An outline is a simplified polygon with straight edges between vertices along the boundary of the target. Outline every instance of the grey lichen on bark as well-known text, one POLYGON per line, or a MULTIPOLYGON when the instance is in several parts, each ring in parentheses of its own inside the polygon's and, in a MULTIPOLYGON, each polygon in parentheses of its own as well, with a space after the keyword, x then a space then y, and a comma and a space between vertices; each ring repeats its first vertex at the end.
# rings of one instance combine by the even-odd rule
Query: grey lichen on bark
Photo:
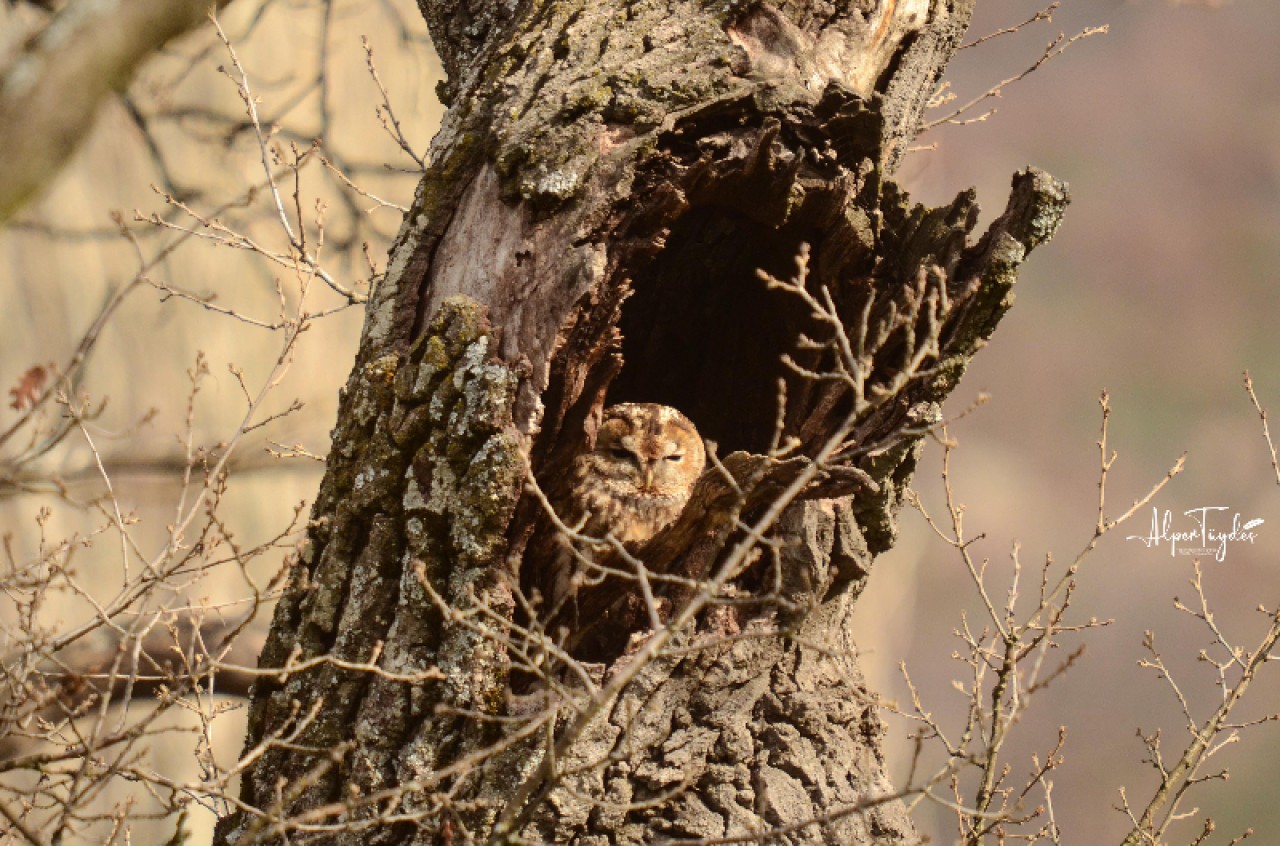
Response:
MULTIPOLYGON (((326 757, 277 748, 266 750, 260 765, 261 781, 245 779, 245 799, 279 818, 298 814, 353 789, 370 792, 415 779, 442 766, 439 759, 485 739, 484 731, 469 737, 446 719, 435 719, 434 707, 443 701, 482 714, 499 714, 506 690, 503 660, 495 646, 444 614, 443 606, 462 607, 477 601, 511 612, 510 593, 494 564, 525 472, 521 439, 510 424, 517 374, 490 356, 493 333, 481 306, 460 296, 446 302, 406 356, 384 355, 353 371, 304 554, 276 614, 260 666, 279 667, 324 654, 356 665, 377 658, 387 677, 332 666, 258 683, 250 715, 250 739, 303 725, 308 745, 350 755, 343 767, 316 767, 326 757), (429 677, 413 685, 397 678, 416 674, 429 677), (277 777, 290 785, 280 796, 274 793, 277 777)), ((226 819, 219 835, 228 842, 250 841, 272 828, 265 818, 226 819)), ((355 829, 334 842, 378 842, 389 833, 355 829)))
MULTIPOLYGON (((1065 186, 1033 169, 1017 175, 1008 209, 974 242, 978 211, 972 191, 936 210, 914 205, 890 179, 972 11, 972 0, 863 0, 829 4, 642 0, 615 2, 424 2, 453 102, 367 318, 303 556, 279 605, 261 666, 279 668, 327 655, 342 660, 263 679, 253 697, 247 748, 270 745, 244 776, 245 811, 222 821, 219 843, 249 842, 298 820, 327 822, 329 843, 514 842, 519 837, 574 844, 643 843, 781 829, 779 843, 911 843, 914 832, 883 771, 880 720, 862 679, 846 623, 876 557, 894 544, 897 517, 926 432, 969 361, 1009 306, 1018 265, 1055 230, 1066 202, 1065 186), (527 468, 553 498, 606 401, 661 401, 682 408, 723 450, 725 475, 706 473, 680 519, 635 553, 653 572, 695 581, 715 574, 745 533, 800 478, 805 485, 767 530, 777 556, 750 560, 716 589, 739 602, 704 602, 685 628, 654 633, 634 583, 612 578, 577 599, 573 616, 542 617, 536 598, 549 524, 539 501, 525 490, 527 468), (874 336, 862 394, 795 374, 833 368, 832 344, 803 347, 798 338, 831 339, 806 308, 756 279, 756 270, 787 279, 803 244, 809 244, 808 290, 828 293, 837 318, 874 336), (542 630, 559 643, 536 663, 520 633, 542 630), (573 660, 578 681, 546 674, 530 693, 528 673, 573 660), (837 435, 853 444, 828 468, 813 459, 837 435), (922 338, 937 351, 907 374, 903 363, 922 338), (792 453, 767 454, 779 418, 792 453), (931 327, 923 301, 947 303, 931 327), (350 668, 374 659, 382 674, 350 668)), ((695 605, 688 589, 675 582, 655 588, 668 622, 695 605)))

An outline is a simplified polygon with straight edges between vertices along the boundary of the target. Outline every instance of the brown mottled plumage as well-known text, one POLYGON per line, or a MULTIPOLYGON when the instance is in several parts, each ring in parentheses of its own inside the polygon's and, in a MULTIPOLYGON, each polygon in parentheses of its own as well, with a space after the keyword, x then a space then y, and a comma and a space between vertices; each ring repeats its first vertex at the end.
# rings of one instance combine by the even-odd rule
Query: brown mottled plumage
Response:
MULTIPOLYGON (((647 540, 678 518, 705 464, 704 444, 693 424, 675 408, 649 403, 624 403, 605 409, 594 449, 575 458, 568 500, 558 511, 565 522, 589 536, 602 538, 609 534, 623 543, 638 543, 647 540)), ((557 604, 574 590, 573 575, 582 569, 571 549, 565 547, 556 558, 552 602, 557 604)), ((591 555, 591 550, 579 548, 584 554, 591 555)))

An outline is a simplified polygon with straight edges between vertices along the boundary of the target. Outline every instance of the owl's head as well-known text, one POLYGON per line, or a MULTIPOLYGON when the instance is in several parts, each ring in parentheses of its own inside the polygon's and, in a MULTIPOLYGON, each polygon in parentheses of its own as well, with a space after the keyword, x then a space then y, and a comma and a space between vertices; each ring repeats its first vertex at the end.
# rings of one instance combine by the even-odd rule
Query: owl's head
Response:
POLYGON ((595 472, 616 487, 617 492, 625 492, 633 496, 684 502, 705 466, 705 452, 703 442, 693 424, 679 411, 671 407, 648 403, 625 403, 606 408, 592 455, 595 472))

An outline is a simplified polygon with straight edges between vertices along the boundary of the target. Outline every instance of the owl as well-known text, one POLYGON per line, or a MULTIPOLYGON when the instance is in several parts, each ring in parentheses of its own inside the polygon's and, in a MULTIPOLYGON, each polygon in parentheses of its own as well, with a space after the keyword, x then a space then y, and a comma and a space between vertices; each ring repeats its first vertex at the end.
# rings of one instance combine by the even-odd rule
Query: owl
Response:
MULTIPOLYGON (((705 466, 705 446, 694 425, 681 412, 671 407, 648 403, 622 403, 605 409, 594 448, 578 456, 573 463, 567 500, 557 510, 565 523, 596 539, 610 534, 622 543, 633 544, 646 541, 678 518, 705 466)), ((576 590, 574 575, 585 570, 567 539, 561 538, 555 561, 551 593, 552 608, 558 606, 576 590)), ((576 551, 589 558, 598 558, 606 547, 579 543, 576 551)))

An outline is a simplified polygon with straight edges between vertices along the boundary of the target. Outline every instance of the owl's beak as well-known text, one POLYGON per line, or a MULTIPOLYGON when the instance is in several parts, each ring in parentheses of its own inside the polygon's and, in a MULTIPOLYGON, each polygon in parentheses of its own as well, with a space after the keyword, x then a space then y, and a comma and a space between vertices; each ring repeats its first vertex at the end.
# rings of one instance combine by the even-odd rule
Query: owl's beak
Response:
POLYGON ((643 469, 643 488, 652 488, 655 467, 652 463, 646 463, 643 469))

